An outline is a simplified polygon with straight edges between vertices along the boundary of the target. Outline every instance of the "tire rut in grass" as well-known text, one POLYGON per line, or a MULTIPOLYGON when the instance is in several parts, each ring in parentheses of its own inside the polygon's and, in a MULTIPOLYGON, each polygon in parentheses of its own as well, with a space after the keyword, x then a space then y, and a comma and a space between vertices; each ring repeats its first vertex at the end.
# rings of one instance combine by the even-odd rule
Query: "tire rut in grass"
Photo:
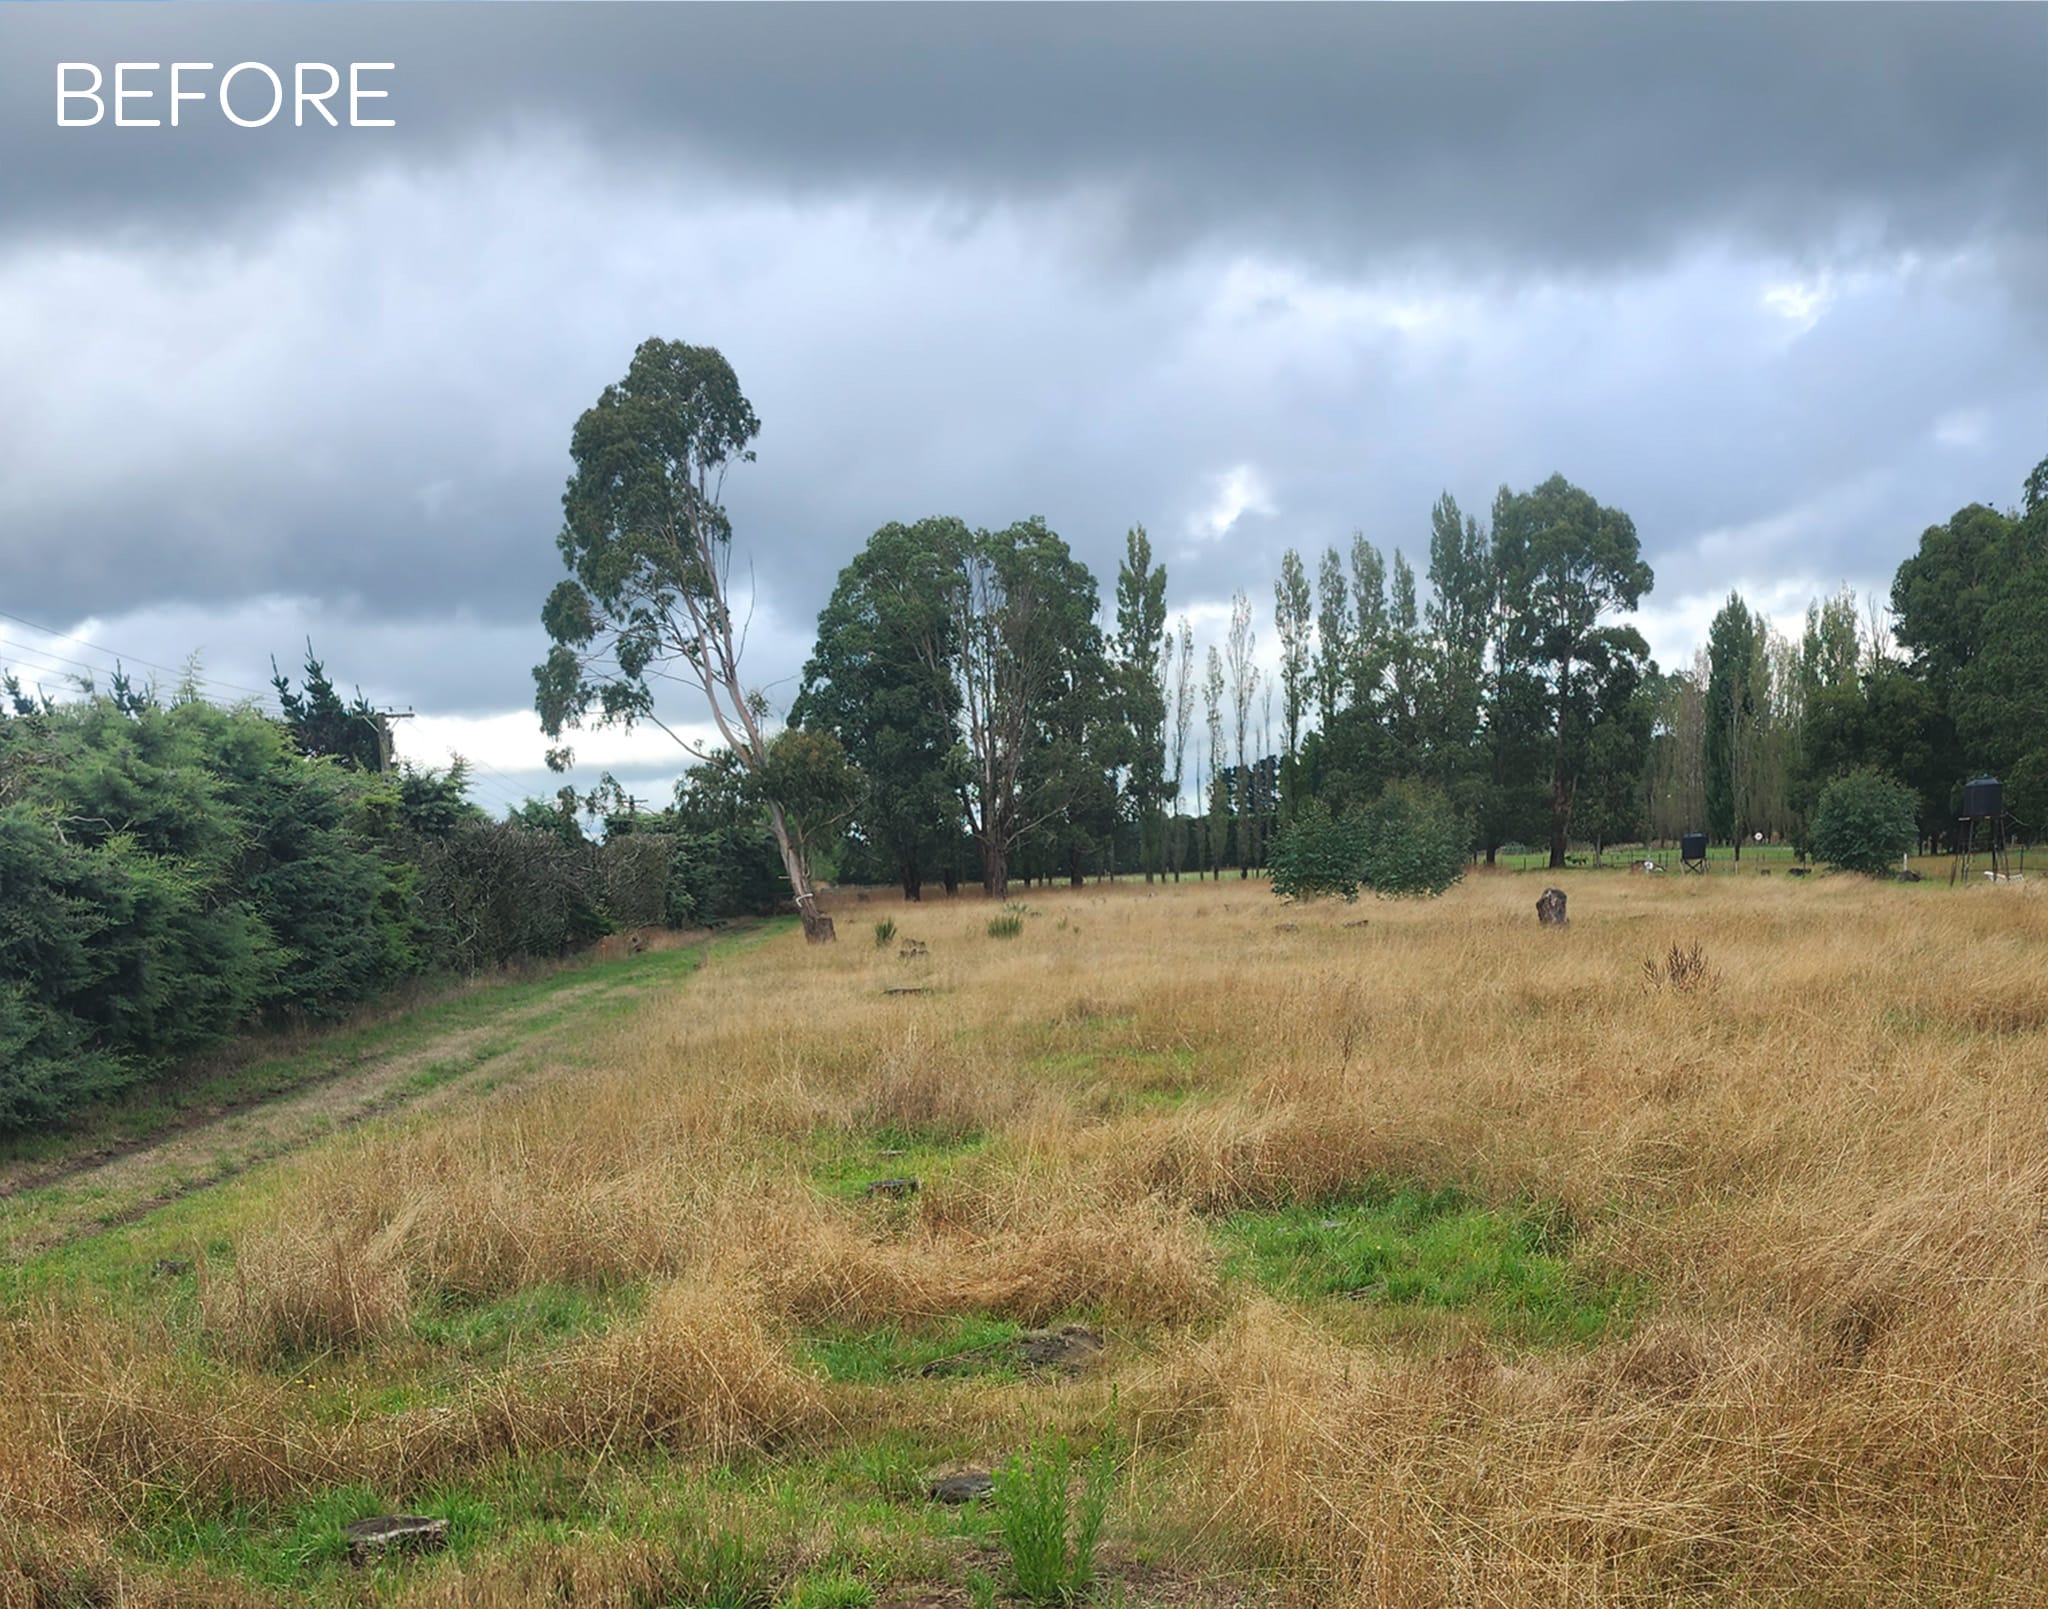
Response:
POLYGON ((436 1036, 399 1052, 361 1057, 310 1076, 275 1094, 253 1096, 184 1114, 146 1137, 34 1169, 0 1186, 0 1230, 8 1255, 23 1260, 143 1219, 334 1135, 406 1109, 429 1109, 470 1093, 477 1075, 539 1045, 597 1006, 618 999, 632 984, 596 976, 497 1012, 484 1023, 436 1036), (5 1225, 6 1204, 42 1190, 59 1192, 62 1198, 18 1215, 20 1227, 5 1225), (542 1017, 555 1018, 533 1039, 521 1039, 518 1029, 542 1017))

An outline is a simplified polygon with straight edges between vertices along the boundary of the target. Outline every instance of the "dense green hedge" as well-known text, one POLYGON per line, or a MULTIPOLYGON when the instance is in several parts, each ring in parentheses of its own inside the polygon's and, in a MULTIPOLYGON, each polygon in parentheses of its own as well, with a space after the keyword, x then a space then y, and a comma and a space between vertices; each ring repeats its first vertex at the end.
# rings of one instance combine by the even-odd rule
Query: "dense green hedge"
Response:
POLYGON ((490 821, 464 799, 462 770, 374 774, 341 757, 306 758, 289 727, 252 709, 224 710, 190 697, 164 705, 130 695, 0 707, 0 1131, 49 1123, 86 1102, 156 1075, 258 1021, 333 1014, 412 975, 563 954, 614 927, 706 921, 772 907, 782 890, 766 833, 732 801, 703 796, 598 844, 569 816, 542 810, 548 825, 490 821))

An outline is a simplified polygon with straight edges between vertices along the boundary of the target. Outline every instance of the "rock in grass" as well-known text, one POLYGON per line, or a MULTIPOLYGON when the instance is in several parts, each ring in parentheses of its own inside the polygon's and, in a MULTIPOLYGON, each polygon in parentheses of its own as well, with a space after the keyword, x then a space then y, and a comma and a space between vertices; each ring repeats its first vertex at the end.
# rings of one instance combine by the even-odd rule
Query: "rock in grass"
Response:
POLYGON ((390 1515, 368 1518, 350 1523, 344 1529, 350 1562, 360 1568, 387 1556, 437 1551, 446 1546, 450 1523, 445 1519, 411 1515, 390 1515))
POLYGON ((971 1375, 1007 1365, 1026 1372, 1052 1370, 1075 1375, 1094 1365, 1103 1355, 1105 1344, 1099 1333, 1087 1325, 1071 1324, 1054 1329, 1033 1330, 926 1363, 917 1372, 925 1378, 971 1375))
POLYGON ((1086 1325, 1070 1324, 1056 1329, 1024 1332, 1015 1342, 1018 1361, 1028 1368, 1053 1368, 1068 1372, 1080 1372, 1099 1360, 1104 1350, 1103 1340, 1096 1331, 1086 1325))
POLYGON ((992 1492, 992 1475, 984 1471, 961 1471, 940 1476, 930 1482, 926 1490, 933 1501, 957 1506, 965 1504, 992 1492))

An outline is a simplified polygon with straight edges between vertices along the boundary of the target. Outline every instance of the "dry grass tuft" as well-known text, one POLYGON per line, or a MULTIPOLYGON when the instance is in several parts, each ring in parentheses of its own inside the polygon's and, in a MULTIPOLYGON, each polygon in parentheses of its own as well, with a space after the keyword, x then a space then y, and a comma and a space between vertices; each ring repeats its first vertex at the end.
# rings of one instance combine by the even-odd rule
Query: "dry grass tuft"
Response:
POLYGON ((824 1402, 817 1380, 795 1368, 755 1289, 731 1279, 705 1275, 680 1278, 656 1293, 642 1319, 622 1332, 600 1338, 564 1359, 538 1394, 502 1393, 493 1406, 506 1417, 506 1441, 510 1446, 593 1451, 652 1445, 724 1459, 742 1448, 776 1444, 820 1425, 824 1402))
POLYGON ((399 1237, 390 1227, 364 1240, 333 1228, 306 1229, 281 1226, 241 1242, 230 1274, 217 1274, 201 1263, 200 1294, 203 1326, 223 1353, 257 1360, 352 1347, 402 1330, 410 1314, 410 1282, 395 1253, 399 1237))
POLYGON ((1615 1351, 1543 1368, 1466 1352, 1434 1363, 1357 1354, 1272 1304, 1252 1304, 1217 1337, 1172 1360, 1133 1400, 1148 1432, 1183 1444, 1196 1524, 1230 1552, 1321 1584, 1332 1600, 1406 1605, 1663 1601, 1739 1581, 1743 1601, 1942 1602, 2000 1570, 2012 1591, 2002 1602, 2040 1601, 2048 1533, 2030 1504, 2041 1435, 2004 1432, 1984 1413, 1928 1416, 1924 1385, 1901 1377, 1830 1383, 1798 1332, 1782 1325, 1716 1331, 1661 1321, 1615 1351), (1891 1421, 1885 1452, 1871 1447, 1871 1430, 1891 1421), (2004 1535, 1979 1528, 1995 1513, 2004 1535), (1874 1508, 1894 1517, 1872 1530, 1874 1508))
POLYGON ((683 1583, 672 1550, 646 1542, 577 1537, 567 1540, 526 1541, 505 1553, 440 1565, 408 1586, 395 1601, 404 1609, 549 1609, 574 1605, 576 1609, 641 1609, 647 1605, 676 1601, 673 1591, 683 1583))
POLYGON ((114 1561, 104 1538, 87 1519, 90 1492, 79 1470, 60 1451, 41 1440, 17 1400, 0 1420, 0 1609, 34 1609, 64 1601, 64 1595, 88 1583, 105 1598, 105 1584, 115 1578, 114 1561))
POLYGON ((965 1194, 932 1193, 908 1234, 879 1237, 842 1211, 814 1200, 777 1203, 742 1231, 750 1263, 775 1309, 799 1324, 869 1327, 897 1324, 913 1327, 951 1314, 984 1313, 1034 1324, 1079 1307, 1133 1323, 1179 1322, 1211 1309, 1219 1294, 1211 1249, 1191 1221, 1158 1203, 1095 1204, 1067 1201, 997 1215, 965 1194))

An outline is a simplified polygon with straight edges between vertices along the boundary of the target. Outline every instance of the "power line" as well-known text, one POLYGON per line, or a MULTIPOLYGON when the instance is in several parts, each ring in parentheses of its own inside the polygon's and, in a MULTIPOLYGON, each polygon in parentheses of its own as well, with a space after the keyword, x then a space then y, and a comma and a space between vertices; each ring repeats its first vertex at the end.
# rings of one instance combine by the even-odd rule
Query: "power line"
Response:
POLYGON ((114 650, 85 644, 87 650, 104 654, 111 664, 82 660, 46 647, 28 645, 7 637, 0 637, 0 651, 41 662, 35 667, 56 674, 70 674, 57 670, 57 665, 69 666, 96 676, 105 676, 139 666, 177 677, 176 686, 190 686, 206 695, 206 690, 213 690, 207 701, 227 706, 254 701, 260 707, 274 711, 277 703, 275 694, 262 694, 240 688, 237 684, 220 682, 193 671, 169 671, 146 660, 132 660, 114 650))
POLYGON ((114 655, 120 659, 171 675, 182 676, 192 675, 194 679, 260 698, 273 697, 273 694, 218 678, 204 677, 186 667, 166 666, 136 655, 121 654, 107 645, 50 628, 0 609, 0 617, 35 631, 42 635, 85 647, 95 652, 114 655))
MULTIPOLYGON (((474 760, 464 756, 465 764, 502 784, 504 789, 516 793, 521 793, 521 786, 516 779, 480 760, 474 760)), ((529 790, 521 796, 531 796, 529 790)))
MULTIPOLYGON (((0 636, 0 656, 21 663, 28 669, 49 675, 90 681, 96 691, 101 690, 99 679, 118 673, 125 673, 129 667, 126 661, 116 655, 111 665, 80 660, 47 649, 33 648, 0 636)), ((230 697, 216 693, 209 695, 204 689, 221 685, 195 677, 189 683, 204 701, 226 708, 252 703, 249 697, 230 697)), ((273 698, 268 701, 253 700, 265 713, 275 716, 277 712, 273 698)), ((188 685, 189 680, 181 675, 180 686, 188 685)))

